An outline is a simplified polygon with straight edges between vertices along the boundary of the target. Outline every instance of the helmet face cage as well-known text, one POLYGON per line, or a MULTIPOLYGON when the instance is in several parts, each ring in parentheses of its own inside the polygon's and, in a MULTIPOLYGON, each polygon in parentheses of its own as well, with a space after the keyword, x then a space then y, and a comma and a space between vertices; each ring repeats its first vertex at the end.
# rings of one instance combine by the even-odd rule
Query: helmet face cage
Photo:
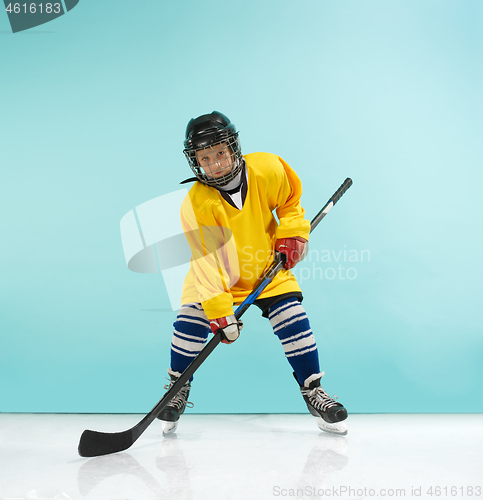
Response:
POLYGON ((242 168, 243 164, 240 143, 238 137, 238 132, 211 144, 196 148, 196 147, 184 149, 184 153, 193 172, 200 182, 215 187, 221 187, 226 185, 238 175, 242 168))

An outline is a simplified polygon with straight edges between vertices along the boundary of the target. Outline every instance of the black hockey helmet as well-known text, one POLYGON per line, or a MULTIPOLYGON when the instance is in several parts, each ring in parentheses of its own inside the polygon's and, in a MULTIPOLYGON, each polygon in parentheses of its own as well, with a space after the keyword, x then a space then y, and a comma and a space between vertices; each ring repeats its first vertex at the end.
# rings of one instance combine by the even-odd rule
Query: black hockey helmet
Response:
POLYGON ((192 170, 198 180, 208 185, 217 187, 226 185, 237 176, 243 166, 241 150, 237 132, 234 124, 223 114, 214 110, 212 113, 199 116, 190 120, 187 126, 184 144, 184 153, 192 170), (209 165, 200 165, 197 153, 198 152, 212 149, 212 151, 223 149, 228 160, 229 166, 220 170, 227 170, 226 174, 222 174, 216 177, 212 175, 207 175, 206 171, 211 170, 209 165))

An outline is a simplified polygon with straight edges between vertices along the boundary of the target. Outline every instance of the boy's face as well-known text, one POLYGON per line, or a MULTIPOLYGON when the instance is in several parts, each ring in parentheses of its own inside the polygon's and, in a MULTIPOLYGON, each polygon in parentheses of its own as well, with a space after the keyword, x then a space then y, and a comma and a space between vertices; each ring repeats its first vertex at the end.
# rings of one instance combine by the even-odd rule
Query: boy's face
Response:
POLYGON ((199 165, 208 177, 216 179, 224 176, 230 173, 233 167, 233 152, 226 142, 222 142, 196 152, 196 158, 199 165))

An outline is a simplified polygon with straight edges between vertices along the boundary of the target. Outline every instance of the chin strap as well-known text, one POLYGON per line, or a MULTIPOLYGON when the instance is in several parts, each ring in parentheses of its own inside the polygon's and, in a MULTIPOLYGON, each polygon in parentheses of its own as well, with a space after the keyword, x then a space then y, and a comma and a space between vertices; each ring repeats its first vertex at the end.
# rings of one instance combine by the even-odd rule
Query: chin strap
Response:
POLYGON ((200 180, 196 177, 192 177, 192 178, 185 179, 185 180, 180 182, 180 184, 186 184, 184 183, 194 182, 200 180))

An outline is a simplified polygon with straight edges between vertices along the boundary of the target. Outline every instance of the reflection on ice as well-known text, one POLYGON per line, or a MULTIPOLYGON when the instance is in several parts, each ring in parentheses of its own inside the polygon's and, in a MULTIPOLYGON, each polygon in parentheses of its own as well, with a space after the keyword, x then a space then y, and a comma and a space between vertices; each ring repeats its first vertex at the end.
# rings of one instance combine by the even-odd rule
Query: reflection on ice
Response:
MULTIPOLYGON (((317 438, 314 446, 308 455, 306 463, 301 473, 297 488, 314 492, 322 488, 326 482, 327 478, 335 472, 343 469, 347 465, 349 460, 347 455, 348 449, 348 443, 345 437, 333 435, 329 435, 321 433, 317 438)), ((321 497, 316 495, 311 497, 316 499, 321 497)))
POLYGON ((179 442, 176 435, 171 435, 163 439, 161 452, 156 458, 156 465, 158 469, 166 474, 168 484, 169 498, 183 500, 187 500, 193 498, 188 469, 186 461, 179 442))
MULTIPOLYGON (((224 433, 223 425, 219 425, 219 435, 211 439, 198 430, 194 433, 187 430, 160 439, 160 452, 155 456, 151 452, 143 454, 142 464, 127 452, 90 459, 78 469, 78 485, 80 493, 84 496, 91 494, 95 495, 99 492, 101 483, 115 476, 123 477, 132 476, 154 493, 156 499, 175 499, 186 500, 194 498, 186 456, 193 465, 191 469, 192 475, 199 478, 205 476, 207 463, 217 468, 224 474, 223 465, 231 464, 235 473, 246 467, 246 484, 256 479, 254 473, 266 455, 266 461, 276 467, 285 461, 283 454, 279 454, 276 460, 272 457, 273 450, 259 445, 262 440, 277 436, 278 444, 283 443, 283 433, 289 433, 291 448, 285 452, 298 457, 304 445, 293 447, 296 440, 294 429, 284 430, 278 423, 272 428, 260 427, 258 418, 249 416, 244 419, 245 443, 249 448, 233 447, 234 442, 239 443, 240 437, 233 426, 232 432, 224 433), (199 447, 206 449, 206 460, 202 462, 197 461, 199 447), (153 458, 159 475, 148 472, 152 467, 153 458)), ((313 444, 302 468, 303 460, 297 460, 300 464, 298 472, 295 464, 293 472, 299 475, 297 488, 308 488, 319 489, 324 482, 333 472, 342 470, 348 463, 348 443, 345 437, 322 433, 313 429, 313 444)))
POLYGON ((1 500, 74 500, 65 493, 59 492, 54 492, 38 491, 34 489, 29 491, 26 495, 20 498, 12 498, 0 497, 1 500))
POLYGON ((160 485, 157 480, 128 453, 120 453, 112 455, 99 457, 90 459, 79 468, 78 475, 78 485, 80 493, 84 496, 88 495, 92 491, 103 481, 113 476, 120 475, 133 475, 143 483, 160 498, 164 498, 164 490, 160 485))
POLYGON ((96 488, 102 482, 114 476, 120 475, 124 477, 130 475, 135 477, 155 494, 155 499, 192 499, 192 494, 189 483, 188 470, 184 456, 178 444, 177 435, 166 437, 161 443, 161 451, 155 459, 156 468, 165 474, 165 482, 160 477, 161 483, 167 483, 167 487, 163 487, 157 479, 131 455, 125 452, 111 455, 93 458, 84 463, 79 469, 77 478, 79 491, 84 496, 94 493, 96 488))

